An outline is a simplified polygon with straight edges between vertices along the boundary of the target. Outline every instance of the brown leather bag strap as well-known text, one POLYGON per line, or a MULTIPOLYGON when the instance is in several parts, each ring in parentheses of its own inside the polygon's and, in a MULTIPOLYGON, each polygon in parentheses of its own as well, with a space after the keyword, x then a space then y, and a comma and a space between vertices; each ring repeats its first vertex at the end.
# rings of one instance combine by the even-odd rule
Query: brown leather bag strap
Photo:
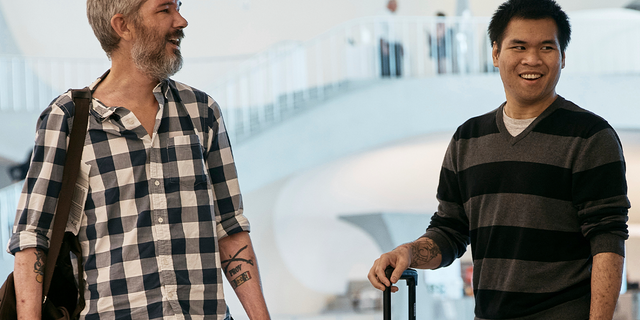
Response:
POLYGON ((78 302, 76 308, 73 312, 71 319, 78 319, 79 315, 83 310, 86 304, 84 297, 84 292, 85 284, 83 276, 84 271, 81 248, 78 238, 71 233, 67 233, 66 237, 70 238, 66 240, 70 246, 70 251, 74 254, 76 259, 77 267, 78 268, 76 278, 78 290, 78 302))
POLYGON ((76 183, 86 135, 88 120, 89 108, 91 101, 91 90, 87 87, 80 90, 71 90, 74 104, 75 104, 75 113, 68 146, 64 168, 60 192, 54 220, 53 230, 46 262, 43 289, 43 296, 46 297, 48 293, 59 252, 63 241, 73 194, 76 183))

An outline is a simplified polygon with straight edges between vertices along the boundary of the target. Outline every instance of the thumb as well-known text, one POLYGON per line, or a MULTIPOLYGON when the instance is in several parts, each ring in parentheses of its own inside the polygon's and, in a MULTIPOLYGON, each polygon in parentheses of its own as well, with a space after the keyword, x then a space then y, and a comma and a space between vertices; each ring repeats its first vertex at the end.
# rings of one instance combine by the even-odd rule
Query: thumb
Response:
POLYGON ((390 281, 395 284, 401 277, 405 269, 401 267, 396 266, 391 276, 390 281))

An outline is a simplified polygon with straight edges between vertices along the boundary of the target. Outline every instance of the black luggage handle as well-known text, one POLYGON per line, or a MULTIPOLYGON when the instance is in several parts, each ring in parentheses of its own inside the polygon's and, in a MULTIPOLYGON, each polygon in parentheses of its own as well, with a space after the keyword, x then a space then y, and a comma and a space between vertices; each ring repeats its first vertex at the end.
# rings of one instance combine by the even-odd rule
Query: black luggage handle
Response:
MULTIPOLYGON (((417 271, 413 269, 406 269, 403 273, 400 279, 406 280, 406 283, 409 288, 409 301, 408 320, 416 320, 416 288, 418 277, 417 271)), ((383 320, 391 320, 391 287, 386 287, 383 298, 383 320)), ((388 266, 385 271, 386 277, 390 280, 391 275, 394 270, 392 266, 388 266)))

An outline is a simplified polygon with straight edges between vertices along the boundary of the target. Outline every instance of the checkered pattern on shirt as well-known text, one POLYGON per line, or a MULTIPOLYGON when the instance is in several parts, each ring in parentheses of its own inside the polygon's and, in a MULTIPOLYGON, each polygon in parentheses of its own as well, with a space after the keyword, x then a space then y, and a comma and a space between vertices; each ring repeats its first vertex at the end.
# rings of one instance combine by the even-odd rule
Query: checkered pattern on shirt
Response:
MULTIPOLYGON (((213 99, 202 92, 171 80, 164 80, 153 91, 159 105, 153 137, 149 136, 132 112, 120 107, 107 107, 93 99, 82 161, 91 167, 88 173, 90 187, 78 236, 83 250, 86 307, 81 316, 85 319, 153 319, 174 317, 178 319, 224 319, 226 309, 222 289, 222 273, 217 240, 230 234, 249 230, 249 223, 242 213, 242 205, 232 153, 219 108, 213 99)), ((40 116, 37 127, 36 143, 31 166, 19 204, 18 214, 8 250, 13 253, 31 247, 47 249, 59 190, 68 137, 74 112, 70 94, 66 93, 55 100, 40 116)), ((90 88, 96 88, 100 78, 90 88)))

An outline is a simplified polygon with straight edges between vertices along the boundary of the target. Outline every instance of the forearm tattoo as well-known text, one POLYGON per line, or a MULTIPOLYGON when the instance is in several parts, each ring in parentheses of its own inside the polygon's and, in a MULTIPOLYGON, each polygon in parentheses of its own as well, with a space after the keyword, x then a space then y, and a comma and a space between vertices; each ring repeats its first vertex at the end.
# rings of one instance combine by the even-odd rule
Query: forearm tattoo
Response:
POLYGON ((246 272, 242 274, 236 278, 231 281, 231 286, 232 284, 233 289, 235 289, 246 282, 251 279, 251 276, 249 271, 246 271, 246 272))
POLYGON ((441 253, 437 245, 430 239, 426 239, 426 241, 418 241, 411 244, 412 252, 413 253, 412 260, 418 265, 424 264, 429 262, 441 254, 441 253))
POLYGON ((228 270, 228 272, 230 276, 234 276, 236 274, 241 271, 242 267, 242 265, 240 264, 235 267, 228 270))
POLYGON ((44 279, 45 257, 45 256, 44 252, 40 250, 36 250, 35 253, 36 257, 36 261, 34 264, 34 273, 36 273, 36 281, 39 283, 43 283, 44 279))
MULTIPOLYGON (((239 273, 243 268, 244 263, 254 266, 254 262, 253 259, 246 259, 237 257, 242 252, 249 247, 245 246, 238 250, 235 255, 231 256, 227 259, 222 261, 223 269, 225 274, 228 274, 229 277, 232 277, 239 273), (238 262, 238 264, 233 267, 229 267, 233 262, 238 262)), ((246 271, 239 276, 230 281, 231 284, 234 289, 251 279, 251 275, 249 271, 246 271)))

